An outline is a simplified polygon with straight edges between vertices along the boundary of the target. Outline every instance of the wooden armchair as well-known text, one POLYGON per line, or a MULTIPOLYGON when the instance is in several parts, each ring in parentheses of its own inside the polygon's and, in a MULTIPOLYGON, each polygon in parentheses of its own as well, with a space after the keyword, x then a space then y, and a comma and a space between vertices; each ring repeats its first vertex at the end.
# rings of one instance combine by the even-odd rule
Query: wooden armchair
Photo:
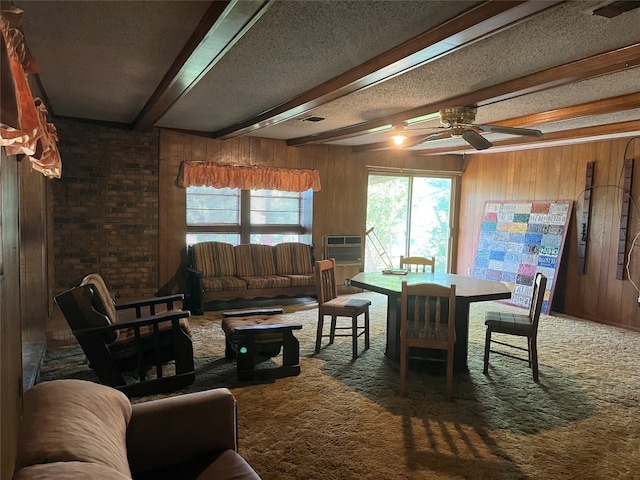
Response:
POLYGON ((192 341, 187 318, 191 315, 187 310, 174 309, 174 302, 182 300, 181 294, 145 299, 116 305, 109 294, 103 279, 97 274, 90 274, 83 279, 81 284, 56 296, 55 301, 60 308, 101 383, 119 389, 129 396, 138 396, 173 391, 193 383, 195 376, 192 341), (164 367, 173 361, 174 371, 166 372, 164 367), (120 318, 119 312, 131 312, 130 318, 120 318), (148 373, 153 367, 156 376, 149 378, 148 373), (156 313, 161 308, 167 311, 156 313))

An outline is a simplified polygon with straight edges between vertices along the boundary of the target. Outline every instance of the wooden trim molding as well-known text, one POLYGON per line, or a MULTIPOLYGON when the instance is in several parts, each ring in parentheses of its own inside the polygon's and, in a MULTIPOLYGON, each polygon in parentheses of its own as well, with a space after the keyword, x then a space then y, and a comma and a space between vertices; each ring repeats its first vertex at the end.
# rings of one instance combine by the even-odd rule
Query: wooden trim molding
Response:
POLYGON ((137 130, 145 130, 153 126, 179 98, 187 93, 225 55, 268 9, 273 2, 267 0, 241 1, 214 1, 206 12, 193 34, 133 123, 133 128, 137 130))

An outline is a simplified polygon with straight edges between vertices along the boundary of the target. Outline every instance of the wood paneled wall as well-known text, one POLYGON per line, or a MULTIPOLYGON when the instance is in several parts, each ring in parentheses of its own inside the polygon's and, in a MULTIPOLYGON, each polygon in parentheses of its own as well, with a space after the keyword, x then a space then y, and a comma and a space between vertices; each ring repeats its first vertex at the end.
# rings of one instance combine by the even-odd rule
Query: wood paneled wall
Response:
MULTIPOLYGON (((175 185, 180 161, 210 161, 240 165, 261 165, 284 168, 302 168, 317 169, 320 173, 322 189, 314 193, 313 224, 312 234, 316 257, 320 260, 322 252, 322 239, 324 235, 364 235, 366 228, 367 182, 368 166, 377 166, 395 169, 460 172, 462 165, 460 157, 450 156, 415 158, 402 151, 352 154, 350 148, 325 146, 288 147, 284 141, 246 137, 242 137, 221 141, 166 130, 162 130, 160 136, 160 286, 163 293, 178 290, 183 282, 182 269, 186 236, 185 191, 175 185)), ((341 267, 337 272, 337 281, 340 285, 344 280, 358 273, 358 267, 341 267)))
MULTIPOLYGON (((553 310, 631 329, 640 330, 640 307, 638 301, 639 294, 627 277, 622 280, 616 279, 617 261, 623 179, 622 174, 625 155, 640 163, 640 140, 621 139, 515 152, 468 155, 462 180, 460 231, 460 242, 458 254, 458 272, 465 274, 472 271, 484 204, 488 200, 574 200, 574 208, 566 239, 563 261, 554 299, 553 310), (584 275, 577 275, 578 246, 577 230, 580 226, 587 162, 595 162, 594 187, 592 191, 588 241, 584 275)), ((627 255, 634 236, 640 231, 640 213, 635 198, 640 190, 640 172, 636 164, 636 172, 631 191, 632 200, 626 251, 627 255)), ((632 281, 640 286, 640 248, 636 247, 632 253, 629 267, 632 281)))
MULTIPOLYGON (((348 148, 324 146, 304 147, 287 147, 283 141, 243 137, 224 141, 214 140, 162 130, 160 150, 160 231, 161 285, 177 285, 175 279, 181 270, 180 251, 185 248, 185 192, 174 185, 181 160, 205 160, 246 165, 264 165, 293 168, 317 168, 321 174, 322 189, 314 195, 313 242, 320 257, 323 234, 365 234, 368 167, 455 173, 462 171, 457 273, 468 274, 473 265, 484 202, 488 200, 574 200, 573 216, 566 239, 565 254, 555 294, 554 309, 584 318, 640 330, 640 310, 637 291, 629 281, 616 279, 620 203, 622 199, 621 174, 628 139, 501 153, 473 154, 462 160, 460 156, 412 157, 403 152, 385 151, 354 154, 348 148), (577 275, 577 239, 575 215, 582 207, 586 163, 596 161, 595 177, 585 275, 577 275)), ((637 248, 632 255, 630 266, 632 279, 640 286, 640 261, 637 248)), ((631 236, 640 228, 639 212, 633 202, 629 230, 631 236)), ((629 144, 627 158, 640 158, 640 140, 629 144)), ((631 193, 639 191, 640 174, 636 174, 631 193)), ((347 279, 358 271, 349 267, 340 276, 347 279)))
POLYGON ((0 248, 2 248, 2 265, 0 269, 0 479, 11 478, 13 472, 16 450, 16 442, 21 410, 22 369, 21 352, 19 245, 19 182, 18 163, 15 157, 5 157, 4 149, 0 148, 0 211, 1 233, 0 248))
POLYGON ((31 164, 28 160, 20 162, 20 257, 21 308, 22 342, 46 342, 46 322, 53 305, 53 300, 49 288, 49 275, 47 254, 48 234, 47 182, 52 181, 32 169, 31 164))

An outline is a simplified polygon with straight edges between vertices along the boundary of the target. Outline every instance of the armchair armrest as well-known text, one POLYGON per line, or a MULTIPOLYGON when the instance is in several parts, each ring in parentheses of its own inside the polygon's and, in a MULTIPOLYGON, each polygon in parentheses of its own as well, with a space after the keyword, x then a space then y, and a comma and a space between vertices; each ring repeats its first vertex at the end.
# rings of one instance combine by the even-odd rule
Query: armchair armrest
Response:
POLYGON ((176 324, 181 318, 188 318, 191 313, 187 310, 180 311, 176 311, 164 312, 159 314, 137 318, 132 320, 120 322, 112 324, 95 327, 73 330, 73 334, 82 336, 83 335, 109 331, 133 328, 139 328, 143 326, 158 324, 162 322, 172 321, 176 320, 176 324))
POLYGON ((203 272, 194 268, 190 267, 187 267, 186 270, 189 273, 199 278, 202 278, 203 276, 203 272))
POLYGON ((197 315, 201 315, 204 313, 203 280, 204 275, 203 272, 192 267, 186 267, 186 286, 188 294, 188 306, 187 308, 197 315))
POLYGON ((136 311, 136 317, 140 318, 142 315, 142 307, 149 307, 149 315, 155 315, 156 311, 155 305, 165 304, 167 309, 170 310, 174 308, 174 302, 185 298, 183 294, 173 294, 173 295, 154 297, 126 302, 114 305, 116 310, 135 309, 136 311))
POLYGON ((127 448, 130 466, 133 472, 142 473, 185 462, 204 454, 227 449, 237 450, 237 410, 235 398, 229 390, 225 388, 211 390, 154 400, 133 405, 132 417, 127 430, 127 448))

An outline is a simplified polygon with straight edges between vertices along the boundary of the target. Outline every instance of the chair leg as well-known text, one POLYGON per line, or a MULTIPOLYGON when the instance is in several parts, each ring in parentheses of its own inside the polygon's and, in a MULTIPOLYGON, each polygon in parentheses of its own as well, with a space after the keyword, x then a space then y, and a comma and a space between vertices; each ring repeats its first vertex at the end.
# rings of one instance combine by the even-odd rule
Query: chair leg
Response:
POLYGON ((529 338, 529 347, 531 362, 531 366, 533 373, 533 378, 535 382, 539 381, 538 361, 537 348, 537 340, 534 336, 534 338, 529 338))
POLYGON ((454 354, 453 346, 447 350, 447 399, 451 401, 453 398, 453 367, 454 357, 453 352, 454 354))
POLYGON ((352 319, 352 357, 354 360, 357 359, 358 355, 358 341, 357 343, 358 335, 358 316, 353 314, 352 319))
POLYGON ((323 327, 324 315, 323 315, 319 313, 318 319, 317 332, 316 341, 315 352, 316 354, 320 352, 321 342, 323 331, 323 327))
POLYGON ((365 350, 368 350, 370 347, 370 330, 369 326, 370 322, 369 311, 368 306, 365 312, 365 350))
POLYGON ((485 345, 484 358, 484 362, 483 373, 486 374, 488 373, 489 357, 490 353, 491 333, 491 328, 487 326, 486 332, 485 345))
POLYGON ((333 344, 335 339, 335 334, 336 328, 337 318, 334 314, 331 317, 331 324, 329 342, 331 344, 333 344))
POLYGON ((406 396, 406 387, 407 365, 408 362, 407 355, 408 354, 406 345, 401 338, 400 355, 400 382, 399 386, 400 394, 402 397, 406 396))

